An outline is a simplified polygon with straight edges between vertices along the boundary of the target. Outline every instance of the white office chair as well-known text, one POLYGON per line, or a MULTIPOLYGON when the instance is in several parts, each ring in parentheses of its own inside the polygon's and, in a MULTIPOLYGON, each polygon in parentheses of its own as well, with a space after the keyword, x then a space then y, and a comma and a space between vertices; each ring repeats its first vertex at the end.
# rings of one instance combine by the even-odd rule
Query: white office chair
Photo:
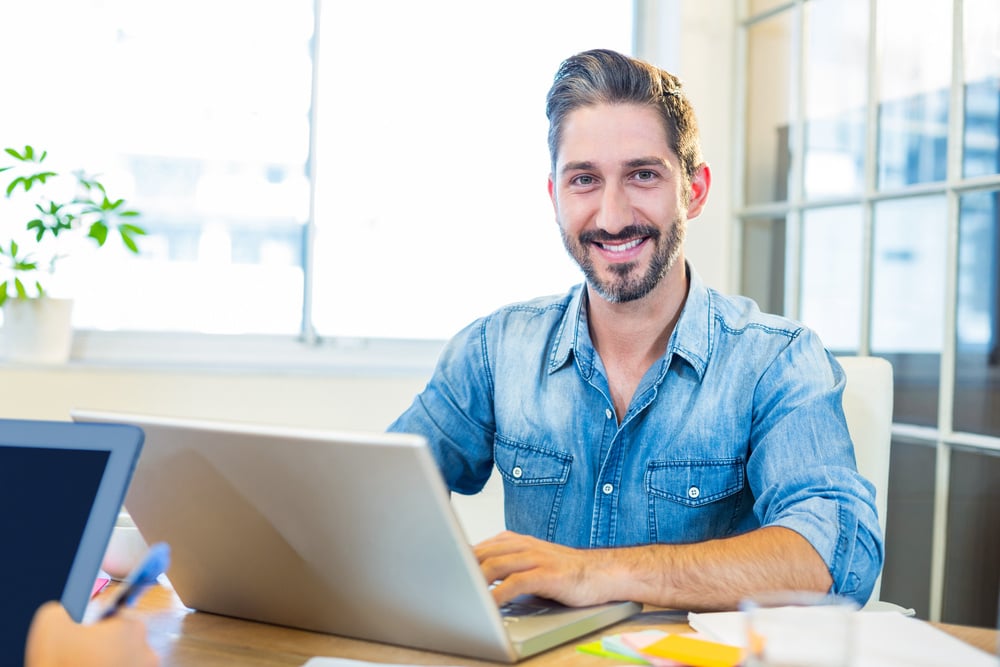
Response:
MULTIPOLYGON (((843 397, 843 405, 850 434, 854 443, 858 470, 876 487, 876 503, 881 529, 885 535, 893 401, 893 370, 890 362, 878 357, 845 356, 836 358, 846 373, 847 381, 843 397)), ((879 575, 869 601, 869 606, 879 600, 881 579, 879 575)))

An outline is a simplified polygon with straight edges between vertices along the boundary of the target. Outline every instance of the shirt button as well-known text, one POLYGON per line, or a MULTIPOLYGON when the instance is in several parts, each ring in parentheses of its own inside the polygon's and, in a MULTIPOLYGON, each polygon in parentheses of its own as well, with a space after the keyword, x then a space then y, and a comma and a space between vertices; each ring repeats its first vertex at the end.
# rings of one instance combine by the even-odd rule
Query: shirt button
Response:
POLYGON ((607 419, 611 419, 613 417, 613 413, 611 409, 606 409, 606 417, 607 419))
POLYGON ((605 483, 602 488, 603 494, 607 495, 612 493, 614 489, 613 485, 610 483, 605 483))
POLYGON ((692 499, 697 499, 700 495, 700 489, 696 486, 691 486, 687 492, 688 497, 692 499))
POLYGON ((518 466, 513 468, 512 473, 513 477, 517 478, 521 478, 523 474, 523 471, 521 467, 518 466))

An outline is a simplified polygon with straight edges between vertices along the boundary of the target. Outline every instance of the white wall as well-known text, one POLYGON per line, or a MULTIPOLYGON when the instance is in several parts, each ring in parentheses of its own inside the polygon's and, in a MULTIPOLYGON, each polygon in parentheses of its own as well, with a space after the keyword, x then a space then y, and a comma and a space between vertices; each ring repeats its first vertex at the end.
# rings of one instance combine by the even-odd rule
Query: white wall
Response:
POLYGON ((79 365, 48 367, 0 366, 0 415, 9 417, 66 420, 71 408, 83 408, 321 428, 381 430, 408 405, 426 379, 415 376, 384 376, 380 377, 230 372, 195 370, 120 369, 79 365))

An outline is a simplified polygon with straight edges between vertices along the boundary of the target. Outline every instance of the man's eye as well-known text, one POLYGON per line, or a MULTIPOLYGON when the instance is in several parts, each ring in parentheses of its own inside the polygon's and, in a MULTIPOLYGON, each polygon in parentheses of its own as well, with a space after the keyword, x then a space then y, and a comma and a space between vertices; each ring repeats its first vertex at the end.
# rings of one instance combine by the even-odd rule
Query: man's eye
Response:
POLYGON ((656 173, 650 170, 641 170, 635 173, 635 177, 637 180, 644 181, 652 180, 656 177, 656 173))
POLYGON ((583 174, 575 177, 572 181, 573 184, 583 186, 588 186, 594 184, 594 179, 592 176, 583 174))

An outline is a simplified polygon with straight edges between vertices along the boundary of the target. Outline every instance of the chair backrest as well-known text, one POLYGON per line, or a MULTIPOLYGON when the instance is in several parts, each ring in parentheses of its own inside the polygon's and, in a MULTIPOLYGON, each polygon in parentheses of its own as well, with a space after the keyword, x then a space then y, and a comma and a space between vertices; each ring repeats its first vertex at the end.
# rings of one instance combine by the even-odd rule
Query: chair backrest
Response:
MULTIPOLYGON (((854 444, 858 470, 876 487, 876 502, 880 526, 885 535, 893 400, 893 370, 890 362, 878 357, 845 356, 836 358, 843 368, 847 378, 843 399, 843 405, 848 428, 854 444)), ((881 579, 880 575, 869 600, 874 601, 879 600, 881 579)))

